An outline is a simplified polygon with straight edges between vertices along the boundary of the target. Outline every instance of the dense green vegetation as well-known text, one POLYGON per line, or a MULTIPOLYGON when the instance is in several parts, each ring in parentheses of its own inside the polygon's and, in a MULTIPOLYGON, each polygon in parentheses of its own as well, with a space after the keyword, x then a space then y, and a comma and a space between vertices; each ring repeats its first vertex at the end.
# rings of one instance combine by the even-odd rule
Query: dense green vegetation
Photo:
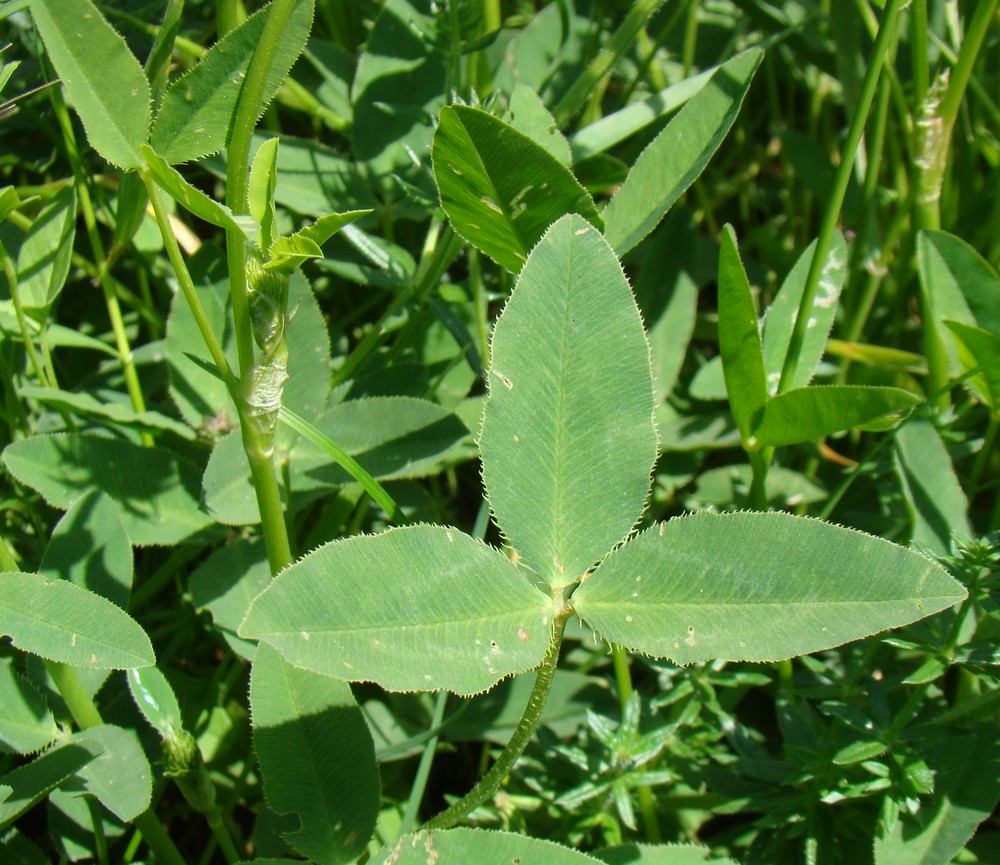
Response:
POLYGON ((0 211, 3 515, 0 572, 0 862, 313 862, 687 865, 691 863, 933 865, 1000 862, 998 640, 1000 353, 999 0, 843 0, 552 0, 272 0, 257 11, 233 0, 101 3, 90 0, 12 0, 3 6, 0 211))

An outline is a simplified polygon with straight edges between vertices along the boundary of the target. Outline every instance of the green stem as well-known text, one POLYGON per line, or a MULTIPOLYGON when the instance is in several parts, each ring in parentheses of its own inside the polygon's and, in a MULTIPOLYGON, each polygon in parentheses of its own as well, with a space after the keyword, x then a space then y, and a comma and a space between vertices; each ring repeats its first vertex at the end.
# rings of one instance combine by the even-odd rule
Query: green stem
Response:
POLYGON ((556 615, 547 648, 536 676, 536 680, 523 715, 506 747, 492 767, 467 795, 423 825, 425 829, 445 829, 454 825, 493 795, 510 772, 530 741, 539 724, 557 666, 566 622, 572 614, 572 608, 565 608, 556 615))
MULTIPOLYGON (((69 665, 46 660, 44 665, 81 731, 104 723, 99 711, 91 698, 84 688, 75 669, 69 665)), ((154 854, 158 865, 187 865, 182 855, 151 810, 147 810, 132 822, 141 834, 154 854)))
POLYGON ((862 84, 859 97, 842 151, 842 158, 836 172, 833 187, 824 212, 814 256, 811 263, 793 331, 783 365, 778 389, 779 393, 788 390, 792 384, 818 290, 822 272, 828 256, 866 122, 876 91, 880 72, 887 54, 901 0, 887 0, 882 20, 862 84))
POLYGON ((926 97, 930 84, 928 44, 928 25, 926 0, 913 0, 910 4, 910 37, 912 80, 912 105, 917 106, 922 105, 926 97))
POLYGON ((401 824, 400 835, 408 834, 413 830, 420 805, 426 788, 437 747, 438 739, 438 733, 443 721, 448 695, 447 691, 442 691, 437 694, 430 729, 434 731, 425 744, 413 783, 401 824))
MULTIPOLYGON (((138 413, 143 413, 146 407, 117 296, 112 283, 108 277, 107 258, 98 230, 95 214, 68 110, 56 87, 50 91, 53 106, 61 131, 73 175, 80 209, 94 260, 98 268, 97 281, 102 291, 113 332, 126 386, 133 409, 138 413)), ((151 446, 154 440, 148 431, 140 431, 140 440, 144 446, 151 446)))
POLYGON ((0 260, 8 282, 9 292, 15 308, 15 313, 25 349, 30 364, 38 381, 44 386, 53 386, 46 374, 34 345, 30 328, 20 300, 17 275, 13 262, 4 245, 0 241, 0 260))

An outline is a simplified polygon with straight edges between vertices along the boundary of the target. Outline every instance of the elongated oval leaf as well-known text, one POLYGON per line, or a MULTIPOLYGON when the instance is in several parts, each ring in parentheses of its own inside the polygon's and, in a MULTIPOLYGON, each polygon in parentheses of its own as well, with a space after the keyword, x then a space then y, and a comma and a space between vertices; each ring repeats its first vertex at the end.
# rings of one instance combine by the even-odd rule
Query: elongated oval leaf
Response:
POLYGON ((996 412, 1000 407, 1000 335, 991 333, 981 328, 953 321, 944 322, 957 340, 960 359, 967 372, 976 369, 980 370, 970 381, 982 399, 996 412))
MULTIPOLYGON (((250 61, 258 45, 270 7, 257 12, 212 47, 192 70, 174 81, 165 93, 151 135, 151 145, 170 165, 195 160, 217 152, 224 147, 230 135, 239 96, 250 61)), ((312 26, 313 0, 298 0, 281 34, 268 76, 261 107, 261 113, 277 91, 305 45, 312 26)))
POLYGON ((74 187, 69 185, 56 194, 35 219, 28 231, 18 253, 17 270, 18 281, 17 287, 22 305, 40 319, 45 315, 62 290, 68 275, 75 236, 76 212, 76 197, 74 187))
POLYGON ((97 488, 117 502, 130 541, 136 545, 167 544, 176 543, 211 525, 213 520, 199 508, 200 473, 198 466, 163 449, 141 447, 130 442, 93 435, 72 433, 34 436, 8 445, 3 454, 3 461, 14 477, 39 492, 48 503, 58 508, 67 509, 87 492, 97 488))
POLYGON ((495 550, 456 530, 434 526, 397 528, 376 536, 359 536, 327 544, 287 569, 256 599, 240 629, 241 637, 264 640, 274 646, 290 663, 321 674, 353 681, 375 681, 390 691, 446 689, 465 696, 485 690, 505 676, 526 671, 542 661, 552 622, 552 601, 532 585, 512 563, 495 550))
POLYGON ((882 539, 812 519, 777 513, 694 514, 652 527, 612 554, 573 595, 572 603, 583 620, 611 642, 682 664, 712 659, 774 661, 829 648, 926 617, 959 602, 967 595, 964 588, 933 561, 882 539))
POLYGON ((100 725, 75 733, 69 741, 73 744, 95 744, 104 750, 97 758, 79 770, 75 779, 61 786, 64 791, 92 794, 121 821, 132 821, 149 807, 152 791, 151 767, 134 732, 112 725, 100 725))
POLYGON ((642 153, 604 212, 608 241, 620 256, 631 249, 652 231, 676 200, 698 177, 723 141, 738 113, 763 54, 760 49, 751 49, 736 56, 716 70, 709 81, 680 111, 642 153))
POLYGON ((90 0, 31 0, 32 15, 50 58, 82 121, 91 145, 109 162, 125 169, 134 169, 143 165, 139 147, 147 138, 150 122, 150 90, 142 68, 120 35, 110 26, 90 0))
POLYGON ((279 814, 293 813, 299 820, 299 829, 282 834, 295 850, 324 865, 353 862, 366 847, 373 832, 379 809, 380 784, 372 738, 348 683, 289 665, 272 646, 259 645, 252 667, 250 695, 254 732, 254 750, 261 767, 265 792, 270 807, 279 814))
POLYGON ((16 672, 10 663, 0 662, 0 750, 23 754, 40 750, 50 744, 59 733, 59 728, 42 694, 33 683, 16 672))
POLYGON ((456 231, 500 264, 515 273, 520 270, 529 252, 549 226, 566 213, 577 213, 601 230, 603 226, 592 199, 564 165, 544 148, 527 136, 484 111, 464 106, 452 106, 442 109, 433 144, 434 170, 443 206, 456 231))
POLYGON ((139 669, 130 669, 127 674, 129 688, 134 702, 141 713, 160 735, 163 739, 183 730, 181 711, 172 687, 162 672, 156 666, 139 669))
POLYGON ((781 393, 769 400, 764 410, 763 419, 752 434, 761 446, 777 446, 813 440, 840 431, 868 424, 885 417, 904 413, 920 402, 920 398, 909 392, 896 388, 882 387, 830 385, 798 388, 781 393))
MULTIPOLYGON (((846 243, 841 233, 836 232, 822 271, 808 329, 803 342, 791 387, 803 387, 809 384, 822 357, 837 310, 839 297, 846 275, 847 254, 846 243)), ((762 336, 765 367, 767 371, 768 392, 772 395, 776 393, 809 270, 815 252, 816 240, 803 253, 787 276, 765 317, 762 336)))
POLYGON ((951 459, 940 435, 931 422, 915 416, 896 431, 894 455, 897 472, 901 481, 904 495, 913 522, 912 543, 935 554, 946 555, 951 552, 953 540, 972 537, 973 533, 967 516, 969 504, 953 467, 951 459))
POLYGON ((569 585, 627 535, 642 514, 657 451, 649 352, 638 310, 617 259, 603 237, 580 216, 568 215, 552 226, 530 256, 493 333, 490 390, 480 441, 487 494, 500 528, 527 565, 553 586, 569 585))
POLYGON ((152 665, 156 661, 151 644, 143 629, 123 610, 101 597, 64 580, 51 580, 36 574, 10 572, 0 574, 0 633, 9 636, 18 648, 44 658, 79 667, 98 669, 125 669, 152 665))
POLYGON ((430 862, 442 865, 457 865, 461 863, 514 863, 518 865, 596 865, 601 861, 590 856, 552 842, 512 833, 468 828, 457 828, 441 831, 424 831, 404 836, 373 860, 374 865, 426 865, 430 862))
POLYGON ((766 377, 758 322, 748 279, 739 255, 735 234, 731 226, 726 226, 722 236, 718 277, 719 344, 724 376, 732 413, 744 441, 748 441, 764 407, 767 397, 766 377))

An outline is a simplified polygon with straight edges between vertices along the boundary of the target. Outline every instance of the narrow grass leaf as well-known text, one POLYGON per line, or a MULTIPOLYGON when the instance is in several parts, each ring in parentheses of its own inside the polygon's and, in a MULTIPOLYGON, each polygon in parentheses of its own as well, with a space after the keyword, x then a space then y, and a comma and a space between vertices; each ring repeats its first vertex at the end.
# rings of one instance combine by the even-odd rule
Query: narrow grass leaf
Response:
POLYGON ((844 385, 830 385, 798 388, 779 394, 768 401, 761 421, 752 433, 761 446, 778 446, 814 440, 837 432, 872 423, 881 419, 903 414, 920 402, 920 397, 899 388, 844 385))
POLYGON ((161 448, 145 448, 127 441, 78 432, 34 436, 8 445, 3 454, 3 461, 13 476, 38 492, 54 507, 67 509, 89 490, 100 489, 117 503, 130 541, 139 546, 177 543, 210 526, 213 520, 200 508, 200 468, 188 460, 161 448))
POLYGON ((612 554, 572 596, 572 604, 585 623, 614 644, 683 664, 714 659, 776 661, 829 648, 924 618, 960 602, 966 595, 965 589, 932 560, 882 539, 816 520, 777 513, 702 514, 680 518, 651 527, 612 554))
POLYGON ((74 188, 71 183, 59 191, 39 213, 26 233, 17 257, 17 288, 22 306, 39 320, 43 319, 62 290, 68 275, 75 236, 76 214, 76 197, 74 188))
MULTIPOLYGON (((823 356, 838 307, 838 301, 846 276, 847 254, 846 243, 841 232, 835 232, 828 256, 823 268, 815 301, 810 316, 809 326, 802 346, 791 387, 803 387, 809 384, 823 356)), ((764 319, 762 339, 769 394, 774 395, 780 380, 782 368, 791 338, 810 266, 815 253, 816 240, 802 254, 786 277, 764 319)))
POLYGON ((492 510, 503 533, 525 563, 551 586, 566 586, 579 579, 589 567, 627 536, 643 512, 658 445, 653 420, 653 389, 648 348, 638 310, 618 260, 603 237, 579 215, 567 215, 552 226, 530 256, 494 330, 488 400, 480 439, 484 480, 492 510))
POLYGON ((357 536, 327 544, 282 572, 254 603, 240 629, 241 637, 266 641, 278 649, 289 663, 321 674, 354 681, 375 681, 390 691, 449 690, 465 696, 481 692, 508 675, 524 672, 541 662, 551 629, 552 603, 503 554, 456 530, 432 525, 396 528, 375 536, 357 536))
POLYGON ((720 253, 718 279, 719 344, 724 376, 732 413, 745 443, 749 441, 758 422, 767 399, 766 377, 759 326, 749 282, 740 258, 735 233, 730 225, 723 230, 720 253))
POLYGON ((0 751, 26 754, 41 750, 50 744, 59 733, 59 728, 42 694, 34 684, 14 670, 10 662, 0 662, 0 751))
POLYGON ((133 575, 133 559, 132 550, 123 519, 118 507, 110 497, 98 491, 90 491, 75 501, 59 521, 52 532, 38 569, 39 574, 55 579, 62 578, 104 597, 121 608, 127 610, 133 575))
POLYGON ((124 669, 149 666, 156 662, 152 647, 144 631, 128 614, 105 599, 64 580, 51 580, 36 574, 10 572, 0 574, 0 633, 8 636, 19 649, 46 659, 89 669, 124 669))
POLYGON ((70 740, 71 744, 94 744, 102 749, 100 755, 77 772, 75 778, 61 785, 64 791, 92 795, 115 816, 124 822, 132 821, 149 807, 152 791, 152 782, 150 765, 134 732, 112 725, 100 725, 75 733, 70 740))
POLYGON ((102 752, 102 746, 93 740, 66 745, 50 750, 29 763, 19 767, 0 778, 0 831, 43 798, 51 791, 99 756, 102 752), (5 788, 10 792, 4 797, 5 788))
POLYGON ((735 120, 763 54, 760 49, 752 49, 741 53, 717 69, 707 84, 693 96, 681 110, 639 156, 626 179, 603 213, 608 241, 620 256, 633 247, 651 232, 674 203, 701 173, 722 142, 735 120))
POLYGON ((976 374, 971 377, 970 382, 980 399, 987 403, 994 412, 1000 409, 1000 337, 981 328, 953 321, 944 321, 945 325, 950 329, 957 341, 960 359, 967 373, 978 370, 976 374))
POLYGON ((352 862, 365 850, 372 835, 379 809, 380 783, 372 738, 348 683, 294 667, 273 648, 264 643, 258 648, 252 667, 250 691, 254 746, 269 807, 279 814, 295 814, 300 828, 282 835, 295 850, 322 865, 352 862))
POLYGON ((442 205, 456 231, 502 266, 515 273, 520 270, 528 254, 549 226, 564 214, 577 213, 599 229, 604 228, 592 199, 566 167, 543 147, 521 132, 482 110, 463 106, 451 106, 442 109, 433 144, 434 170, 442 205))
POLYGON ((597 865, 601 860, 553 842, 513 833, 471 828, 455 828, 441 831, 420 832, 402 837, 372 860, 373 865, 425 865, 429 862, 454 863, 517 863, 521 865, 597 865))
MULTIPOLYGON (((193 69, 171 83, 165 93, 153 127, 150 144, 170 164, 192 161, 219 152, 228 142, 239 96, 250 61, 258 45, 270 9, 262 9, 249 17, 236 29, 214 44, 193 69)), ((261 114, 280 86, 305 45, 312 26, 314 0, 298 0, 281 35, 268 76, 261 105, 261 114)))
POLYGON ((147 140, 150 123, 150 89, 142 68, 122 37, 113 29, 89 0, 30 0, 32 16, 54 67, 83 123, 89 141, 96 151, 109 162, 124 169, 137 169, 144 163, 138 148, 147 140))
POLYGON ((953 540, 973 537, 967 514, 969 505, 954 470, 951 459, 938 432, 930 421, 918 417, 910 420, 896 432, 894 455, 897 473, 901 481, 904 495, 913 525, 911 543, 939 555, 951 554, 953 540))

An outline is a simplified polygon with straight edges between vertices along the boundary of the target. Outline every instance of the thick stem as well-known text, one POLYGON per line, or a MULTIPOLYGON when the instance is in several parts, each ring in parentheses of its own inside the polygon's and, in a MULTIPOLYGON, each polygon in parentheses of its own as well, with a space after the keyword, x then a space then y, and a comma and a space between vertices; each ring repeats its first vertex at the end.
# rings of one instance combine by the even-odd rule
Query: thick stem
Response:
POLYGON ((492 767, 468 794, 425 824, 424 829, 445 829, 454 825, 493 795, 510 772, 530 741, 539 724, 557 666, 566 622, 573 613, 571 608, 561 610, 555 618, 547 649, 537 673, 535 682, 524 713, 505 749, 492 767))
POLYGON ((882 20, 842 152, 842 157, 837 169, 832 190, 823 215, 814 256, 811 263, 792 334, 782 369, 778 392, 784 392, 791 387, 811 316, 824 266, 826 262, 867 119, 875 95, 879 77, 891 40, 901 0, 887 0, 882 20))

